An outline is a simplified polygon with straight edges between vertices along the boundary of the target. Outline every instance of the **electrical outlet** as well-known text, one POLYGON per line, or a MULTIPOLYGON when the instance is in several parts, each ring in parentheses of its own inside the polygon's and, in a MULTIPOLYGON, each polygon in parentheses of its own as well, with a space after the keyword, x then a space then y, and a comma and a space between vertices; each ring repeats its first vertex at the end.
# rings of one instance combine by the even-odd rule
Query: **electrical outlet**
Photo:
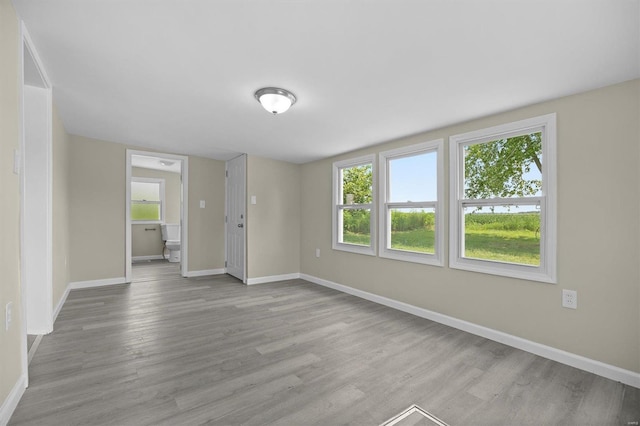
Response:
POLYGON ((315 254, 317 258, 320 258, 320 249, 318 248, 316 248, 316 250, 315 254))
POLYGON ((5 313, 5 331, 9 330, 12 320, 12 302, 10 302, 6 304, 5 313))
POLYGON ((566 308, 575 309, 577 309, 577 291, 563 289, 562 292, 562 306, 566 308))

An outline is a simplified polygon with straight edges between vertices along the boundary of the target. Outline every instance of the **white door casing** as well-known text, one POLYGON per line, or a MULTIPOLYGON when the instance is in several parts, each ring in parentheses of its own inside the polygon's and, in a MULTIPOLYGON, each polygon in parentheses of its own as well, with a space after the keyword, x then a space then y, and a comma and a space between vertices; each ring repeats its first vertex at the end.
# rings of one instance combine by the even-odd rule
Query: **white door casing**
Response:
POLYGON ((226 223, 226 269, 227 273, 245 282, 245 241, 246 229, 245 227, 246 219, 246 155, 242 155, 226 162, 226 214, 227 218, 226 223))
POLYGON ((125 282, 130 283, 132 280, 132 245, 131 218, 130 214, 131 202, 132 156, 147 156, 155 158, 159 158, 181 162, 181 205, 180 209, 181 251, 180 272, 183 277, 188 276, 188 189, 189 164, 188 156, 147 151, 127 149, 126 154, 126 159, 125 218, 125 282))
POLYGON ((34 45, 24 24, 22 24, 22 99, 21 182, 21 289, 24 295, 23 301, 25 332, 29 334, 49 334, 53 329, 53 258, 52 215, 53 209, 52 184, 52 92, 50 83, 34 45))

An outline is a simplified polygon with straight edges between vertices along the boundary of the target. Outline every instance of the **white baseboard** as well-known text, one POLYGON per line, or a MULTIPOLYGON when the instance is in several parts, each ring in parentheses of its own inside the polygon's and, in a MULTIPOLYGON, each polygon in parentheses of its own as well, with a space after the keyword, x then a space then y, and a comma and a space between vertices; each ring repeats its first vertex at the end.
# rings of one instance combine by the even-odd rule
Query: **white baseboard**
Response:
POLYGON ((53 315, 52 324, 56 325, 55 324, 55 322, 63 306, 66 301, 68 296, 71 289, 71 284, 68 284, 62 296, 58 302, 54 310, 53 315))
POLYGON ((116 278, 102 279, 96 280, 82 281, 72 282, 68 285, 68 289, 72 290, 76 289, 80 289, 105 286, 127 283, 125 277, 118 277, 116 278))
POLYGON ((7 425, 17 406, 26 389, 27 379, 25 375, 21 375, 4 401, 0 407, 0 426, 5 426, 7 425))
POLYGON ((305 274, 299 274, 302 279, 374 302, 455 328, 476 335, 562 363, 597 375, 635 387, 640 389, 640 373, 634 372, 545 345, 472 323, 412 305, 340 284, 305 274))
POLYGON ((187 271, 186 276, 188 278, 193 277, 197 277, 213 275, 218 275, 226 273, 226 269, 222 268, 218 269, 203 270, 193 271, 187 271))
POLYGON ((29 365, 36 353, 40 343, 41 343, 43 336, 44 335, 37 335, 34 341, 28 351, 28 363, 29 365))
POLYGON ((246 278, 246 284, 249 285, 268 283, 279 281, 289 280, 294 279, 299 279, 302 275, 299 273, 289 273, 291 274, 276 275, 272 276, 268 276, 253 278, 246 278))
POLYGON ((153 260, 160 260, 167 259, 161 255, 147 255, 145 256, 132 256, 132 262, 140 261, 153 260))

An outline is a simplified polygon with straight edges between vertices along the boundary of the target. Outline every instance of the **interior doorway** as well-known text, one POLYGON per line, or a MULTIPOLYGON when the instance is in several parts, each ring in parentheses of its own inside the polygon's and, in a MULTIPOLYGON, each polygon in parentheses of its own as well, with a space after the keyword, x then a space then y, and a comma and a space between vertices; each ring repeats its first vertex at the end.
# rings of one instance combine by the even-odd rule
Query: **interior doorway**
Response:
POLYGON ((188 157, 180 155, 132 150, 128 149, 126 159, 126 217, 125 278, 128 283, 132 282, 132 262, 144 260, 155 261, 164 260, 179 263, 181 276, 186 277, 188 269, 188 157), (162 224, 179 232, 179 243, 170 245, 171 251, 162 240, 162 224), (148 196, 132 198, 132 194, 132 184, 148 196))

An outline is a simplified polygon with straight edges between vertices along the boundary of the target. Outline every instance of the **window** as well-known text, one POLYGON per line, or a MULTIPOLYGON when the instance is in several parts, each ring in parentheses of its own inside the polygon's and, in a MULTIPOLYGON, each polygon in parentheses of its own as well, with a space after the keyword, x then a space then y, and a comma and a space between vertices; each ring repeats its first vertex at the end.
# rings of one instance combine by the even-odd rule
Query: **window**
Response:
POLYGON ((375 255, 375 211, 374 207, 375 195, 373 183, 375 179, 374 154, 349 160, 334 163, 333 168, 334 183, 333 188, 334 211, 333 216, 333 248, 363 254, 375 255))
POLYGON ((556 282, 556 210, 555 113, 508 124, 450 137, 451 184, 450 231, 450 267, 455 268, 546 282, 556 282))
POLYGON ((137 223, 161 223, 164 219, 164 179, 133 177, 131 181, 131 221, 137 223))
POLYGON ((443 145, 443 139, 380 153, 380 185, 381 202, 380 213, 381 221, 380 226, 381 244, 379 253, 381 257, 437 265, 442 265, 444 223, 442 210, 443 190, 443 161, 441 153, 443 145))

